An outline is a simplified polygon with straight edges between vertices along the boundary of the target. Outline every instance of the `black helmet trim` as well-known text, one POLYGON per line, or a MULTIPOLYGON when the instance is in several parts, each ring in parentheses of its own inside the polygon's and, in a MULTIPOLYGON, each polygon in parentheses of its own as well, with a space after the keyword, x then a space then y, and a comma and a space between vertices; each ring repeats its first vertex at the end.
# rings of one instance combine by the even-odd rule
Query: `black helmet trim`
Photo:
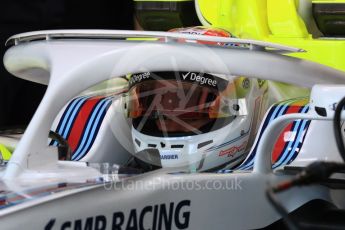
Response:
POLYGON ((199 85, 209 87, 221 91, 225 89, 228 83, 228 81, 224 79, 218 77, 211 74, 204 73, 190 72, 178 72, 169 71, 165 72, 147 72, 134 74, 130 77, 129 84, 129 90, 135 85, 142 82, 150 80, 171 80, 169 79, 175 80, 184 81, 199 85))

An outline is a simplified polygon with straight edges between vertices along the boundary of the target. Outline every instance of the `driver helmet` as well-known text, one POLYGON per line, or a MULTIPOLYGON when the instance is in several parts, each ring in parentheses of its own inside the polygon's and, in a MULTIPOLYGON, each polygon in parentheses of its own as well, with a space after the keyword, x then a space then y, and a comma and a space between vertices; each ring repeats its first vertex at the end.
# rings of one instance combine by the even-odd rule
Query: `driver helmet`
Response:
MULTIPOLYGON (((168 71, 164 72, 147 72, 134 74, 129 77, 129 89, 125 100, 124 107, 131 124, 131 131, 135 152, 139 157, 140 152, 154 149, 159 151, 160 165, 164 167, 187 167, 192 171, 214 171, 225 168, 230 169, 240 164, 246 157, 255 138, 258 126, 265 111, 266 106, 261 103, 265 94, 267 86, 264 81, 251 78, 196 72, 181 72, 168 71)), ((233 37, 230 33, 222 29, 197 26, 170 30, 172 32, 225 37, 233 37)), ((213 42, 197 41, 197 43, 208 45, 231 46, 237 46, 237 44, 226 44, 213 42)))
POLYGON ((193 171, 212 171, 226 167, 231 168, 241 163, 245 158, 254 140, 262 107, 261 103, 264 90, 260 81, 244 77, 228 76, 216 74, 192 72, 149 72, 134 74, 129 79, 129 90, 126 96, 124 107, 127 115, 131 120, 131 130, 134 147, 136 153, 149 149, 156 149, 159 153, 162 167, 187 167, 193 171))

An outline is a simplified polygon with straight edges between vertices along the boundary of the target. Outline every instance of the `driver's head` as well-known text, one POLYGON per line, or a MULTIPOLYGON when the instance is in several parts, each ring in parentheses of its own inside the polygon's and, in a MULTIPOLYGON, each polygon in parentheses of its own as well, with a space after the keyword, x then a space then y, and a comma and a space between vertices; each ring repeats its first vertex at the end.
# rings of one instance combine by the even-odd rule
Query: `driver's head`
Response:
MULTIPOLYGON (((247 109, 246 98, 238 98, 238 88, 243 86, 242 81, 250 81, 246 78, 237 78, 205 73, 189 72, 147 72, 132 75, 129 82, 129 89, 125 104, 126 112, 132 123, 132 133, 134 146, 137 152, 149 148, 159 149, 163 167, 176 166, 190 166, 197 170, 204 170, 214 168, 225 164, 232 158, 219 156, 219 152, 230 147, 232 143, 226 144, 231 139, 241 135, 241 131, 247 123, 247 109), (220 144, 224 145, 215 151, 210 150, 220 144)), ((245 145, 235 153, 244 154, 245 145)), ((241 88, 243 97, 243 91, 250 91, 249 84, 248 88, 241 88)))
MULTIPOLYGON (((259 87, 257 81, 243 77, 226 76, 199 72, 150 72, 133 74, 129 81, 129 90, 124 107, 128 116, 131 120, 133 144, 136 152, 151 148, 159 150, 162 167, 172 167, 187 166, 193 170, 201 171, 221 168, 227 165, 231 167, 237 165, 245 158, 254 135, 256 127, 251 128, 253 119, 257 119, 260 105, 260 100, 264 92, 263 87, 259 87)), ((220 29, 196 26, 187 28, 174 29, 170 32, 226 37, 232 37, 231 33, 220 29)), ((199 44, 222 46, 236 46, 239 44, 198 41, 194 41, 199 44)), ((186 42, 182 39, 178 42, 186 42)))

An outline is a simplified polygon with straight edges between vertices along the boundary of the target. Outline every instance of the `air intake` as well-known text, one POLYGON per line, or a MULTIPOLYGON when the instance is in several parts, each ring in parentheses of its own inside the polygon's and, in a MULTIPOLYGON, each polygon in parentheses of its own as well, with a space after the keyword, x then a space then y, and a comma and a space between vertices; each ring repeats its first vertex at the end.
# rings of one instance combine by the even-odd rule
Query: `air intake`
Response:
POLYGON ((213 143, 213 140, 208 140, 210 141, 206 141, 198 144, 197 148, 199 149, 212 143, 213 143))

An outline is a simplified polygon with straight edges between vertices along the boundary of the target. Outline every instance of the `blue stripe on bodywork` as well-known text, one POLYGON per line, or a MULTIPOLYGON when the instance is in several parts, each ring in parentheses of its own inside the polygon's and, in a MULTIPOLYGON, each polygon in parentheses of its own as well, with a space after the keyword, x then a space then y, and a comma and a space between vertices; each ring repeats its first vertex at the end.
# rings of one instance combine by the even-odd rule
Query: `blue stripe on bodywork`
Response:
POLYGON ((72 125, 74 121, 77 116, 78 113, 82 107, 82 105, 86 102, 87 98, 83 98, 83 99, 79 101, 76 107, 73 111, 71 115, 68 120, 67 124, 62 134, 62 135, 66 140, 67 138, 69 133, 70 133, 72 126, 72 125))
MULTIPOLYGON (((297 147, 299 143, 304 130, 305 130, 308 120, 297 120, 296 122, 295 120, 295 125, 293 131, 294 132, 296 132, 296 138, 292 141, 290 141, 284 150, 283 154, 281 154, 278 160, 278 161, 271 167, 276 168, 280 166, 285 162, 289 162, 288 161, 295 153, 297 147)), ((304 106, 300 112, 301 113, 305 113, 308 111, 309 107, 310 106, 304 106)))
POLYGON ((87 124, 86 128, 80 143, 77 149, 74 153, 72 157, 72 160, 78 160, 82 158, 87 152, 87 148, 88 150, 91 143, 92 142, 93 142, 95 134, 97 134, 95 131, 99 123, 100 124, 102 120, 103 119, 100 119, 103 112, 108 108, 111 103, 112 98, 105 98, 98 102, 97 105, 92 113, 92 114, 87 123, 87 124))
POLYGON ((106 114, 108 109, 111 105, 112 101, 110 100, 111 101, 107 101, 106 104, 102 110, 102 111, 99 115, 96 122, 92 131, 93 133, 92 137, 89 141, 87 147, 83 156, 78 159, 80 159, 90 150, 97 136, 97 134, 99 130, 103 120, 106 114))
POLYGON ((279 117, 283 115, 288 111, 289 105, 295 102, 297 100, 295 99, 290 99, 292 100, 288 100, 275 106, 275 108, 272 113, 270 111, 265 121, 263 126, 261 129, 258 140, 256 143, 254 148, 252 152, 251 150, 250 156, 246 159, 247 160, 235 169, 236 170, 248 170, 252 169, 254 163, 254 159, 256 154, 257 148, 260 141, 263 133, 266 128, 270 122, 279 117))
POLYGON ((283 111, 284 113, 284 107, 286 110, 286 107, 280 105, 276 105, 273 111, 271 110, 268 115, 264 122, 264 124, 260 132, 258 140, 255 145, 254 149, 250 152, 249 156, 241 165, 236 168, 236 170, 244 170, 253 165, 254 160, 256 153, 259 141, 260 141, 263 133, 269 123, 276 118, 277 115, 282 113, 283 111))
MULTIPOLYGON (((289 154, 285 153, 280 156, 278 160, 279 162, 278 166, 272 166, 272 168, 275 168, 285 163, 291 163, 291 162, 296 156, 296 150, 297 148, 303 146, 300 142, 301 136, 304 132, 304 130, 308 128, 310 121, 308 120, 299 120, 295 121, 294 129, 297 133, 295 140, 293 142, 286 145, 287 147, 283 150, 288 150, 292 147, 291 151, 289 151, 289 154), (281 160, 281 159, 285 159, 286 160, 281 160)), ((253 150, 250 154, 251 154, 251 156, 247 158, 247 160, 234 170, 250 170, 253 168, 254 160, 256 153, 257 147, 257 143, 255 147, 253 150)), ((258 144, 259 142, 262 134, 268 123, 272 121, 276 118, 282 115, 286 112, 288 107, 282 106, 286 109, 281 109, 278 114, 278 112, 279 108, 275 108, 274 112, 273 112, 271 117, 267 117, 270 119, 265 119, 266 121, 269 120, 263 127, 262 131, 260 132, 260 136, 257 142, 258 144), (275 116, 277 117, 273 118, 273 114, 277 115, 275 116)), ((299 113, 305 113, 309 110, 309 106, 307 105, 305 106, 304 106, 300 109, 299 113)), ((279 107, 281 106, 276 106, 279 107)))
MULTIPOLYGON (((60 121, 56 129, 56 132, 62 136, 64 135, 62 134, 66 131, 65 127, 67 122, 71 119, 73 120, 73 116, 72 118, 71 115, 74 111, 78 111, 83 103, 87 98, 87 96, 82 96, 84 97, 79 97, 72 100, 68 105, 60 119, 60 121)), ((49 144, 52 145, 57 146, 58 144, 58 142, 57 141, 53 141, 49 144)), ((64 137, 65 139, 67 138, 65 137, 64 137)))
POLYGON ((98 101, 96 105, 91 113, 91 115, 88 120, 86 126, 87 127, 83 130, 82 137, 79 145, 79 143, 78 142, 78 146, 75 151, 72 157, 72 160, 75 160, 78 155, 80 154, 84 147, 89 137, 90 131, 92 128, 92 126, 96 117, 99 112, 99 111, 105 103, 105 100, 103 99, 99 101, 98 101))

